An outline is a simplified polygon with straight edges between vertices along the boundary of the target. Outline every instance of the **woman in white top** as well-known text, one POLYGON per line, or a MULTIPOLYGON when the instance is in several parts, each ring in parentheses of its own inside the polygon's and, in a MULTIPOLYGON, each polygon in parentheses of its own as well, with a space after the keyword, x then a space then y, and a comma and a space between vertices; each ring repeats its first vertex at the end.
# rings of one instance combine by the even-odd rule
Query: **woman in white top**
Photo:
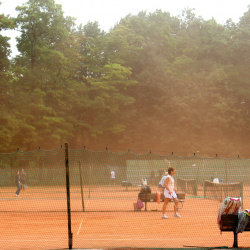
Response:
POLYGON ((170 199, 173 199, 175 204, 174 209, 174 217, 182 217, 177 213, 178 207, 178 201, 175 187, 174 182, 174 178, 172 177, 175 173, 175 169, 173 167, 169 167, 168 170, 168 174, 165 181, 164 186, 165 187, 164 191, 164 195, 165 197, 162 212, 162 217, 163 219, 167 219, 168 218, 166 214, 165 215, 167 205, 170 199))

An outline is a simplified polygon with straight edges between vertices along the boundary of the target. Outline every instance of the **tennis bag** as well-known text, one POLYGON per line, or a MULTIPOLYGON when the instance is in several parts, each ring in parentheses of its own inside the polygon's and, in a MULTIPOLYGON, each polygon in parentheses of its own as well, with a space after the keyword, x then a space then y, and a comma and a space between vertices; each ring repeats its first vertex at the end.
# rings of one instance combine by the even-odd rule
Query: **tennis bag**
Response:
POLYGON ((145 194, 150 194, 151 192, 151 188, 148 186, 143 186, 141 189, 140 193, 145 194))
POLYGON ((219 227, 220 229, 221 223, 221 216, 224 214, 237 214, 241 207, 242 201, 241 203, 241 198, 237 198, 227 197, 223 202, 218 212, 217 221, 219 227))
POLYGON ((138 198, 137 201, 137 209, 140 209, 144 207, 144 205, 142 201, 138 198))
POLYGON ((245 229, 249 221, 250 214, 248 213, 250 212, 247 208, 245 211, 240 211, 238 214, 238 224, 235 232, 238 233, 242 233, 245 229))

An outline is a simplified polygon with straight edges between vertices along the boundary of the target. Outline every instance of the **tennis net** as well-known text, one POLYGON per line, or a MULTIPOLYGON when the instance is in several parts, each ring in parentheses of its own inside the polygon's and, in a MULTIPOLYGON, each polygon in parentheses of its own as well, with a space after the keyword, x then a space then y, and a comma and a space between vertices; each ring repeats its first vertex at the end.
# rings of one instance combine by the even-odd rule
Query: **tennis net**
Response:
POLYGON ((243 184, 241 183, 216 183, 208 181, 204 181, 204 198, 213 199, 217 200, 221 202, 227 197, 235 197, 239 198, 239 197, 243 198, 243 184))
POLYGON ((177 178, 177 187, 178 191, 182 191, 188 194, 192 195, 197 196, 197 181, 194 179, 187 179, 177 178))

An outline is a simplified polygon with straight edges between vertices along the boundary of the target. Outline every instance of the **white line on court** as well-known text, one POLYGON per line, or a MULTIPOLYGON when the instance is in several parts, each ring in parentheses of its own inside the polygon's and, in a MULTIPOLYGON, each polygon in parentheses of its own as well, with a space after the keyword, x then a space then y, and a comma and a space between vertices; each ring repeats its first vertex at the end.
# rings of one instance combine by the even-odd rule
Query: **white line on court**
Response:
MULTIPOLYGON (((77 234, 78 235, 79 235, 82 225, 83 221, 83 217, 79 226, 79 228, 77 234)), ((86 209, 89 203, 89 198, 87 202, 88 203, 84 206, 86 209)))
POLYGON ((77 234, 78 236, 81 229, 83 221, 83 218, 82 220, 79 227, 77 234))

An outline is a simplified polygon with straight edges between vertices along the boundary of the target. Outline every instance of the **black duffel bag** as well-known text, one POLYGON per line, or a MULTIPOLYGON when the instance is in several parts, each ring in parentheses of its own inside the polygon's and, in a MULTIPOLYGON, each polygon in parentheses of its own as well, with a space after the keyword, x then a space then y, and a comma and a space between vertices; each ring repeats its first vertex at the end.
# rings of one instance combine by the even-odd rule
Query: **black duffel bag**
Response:
POLYGON ((140 193, 145 194, 150 194, 151 192, 151 188, 148 186, 143 186, 141 189, 140 193))

